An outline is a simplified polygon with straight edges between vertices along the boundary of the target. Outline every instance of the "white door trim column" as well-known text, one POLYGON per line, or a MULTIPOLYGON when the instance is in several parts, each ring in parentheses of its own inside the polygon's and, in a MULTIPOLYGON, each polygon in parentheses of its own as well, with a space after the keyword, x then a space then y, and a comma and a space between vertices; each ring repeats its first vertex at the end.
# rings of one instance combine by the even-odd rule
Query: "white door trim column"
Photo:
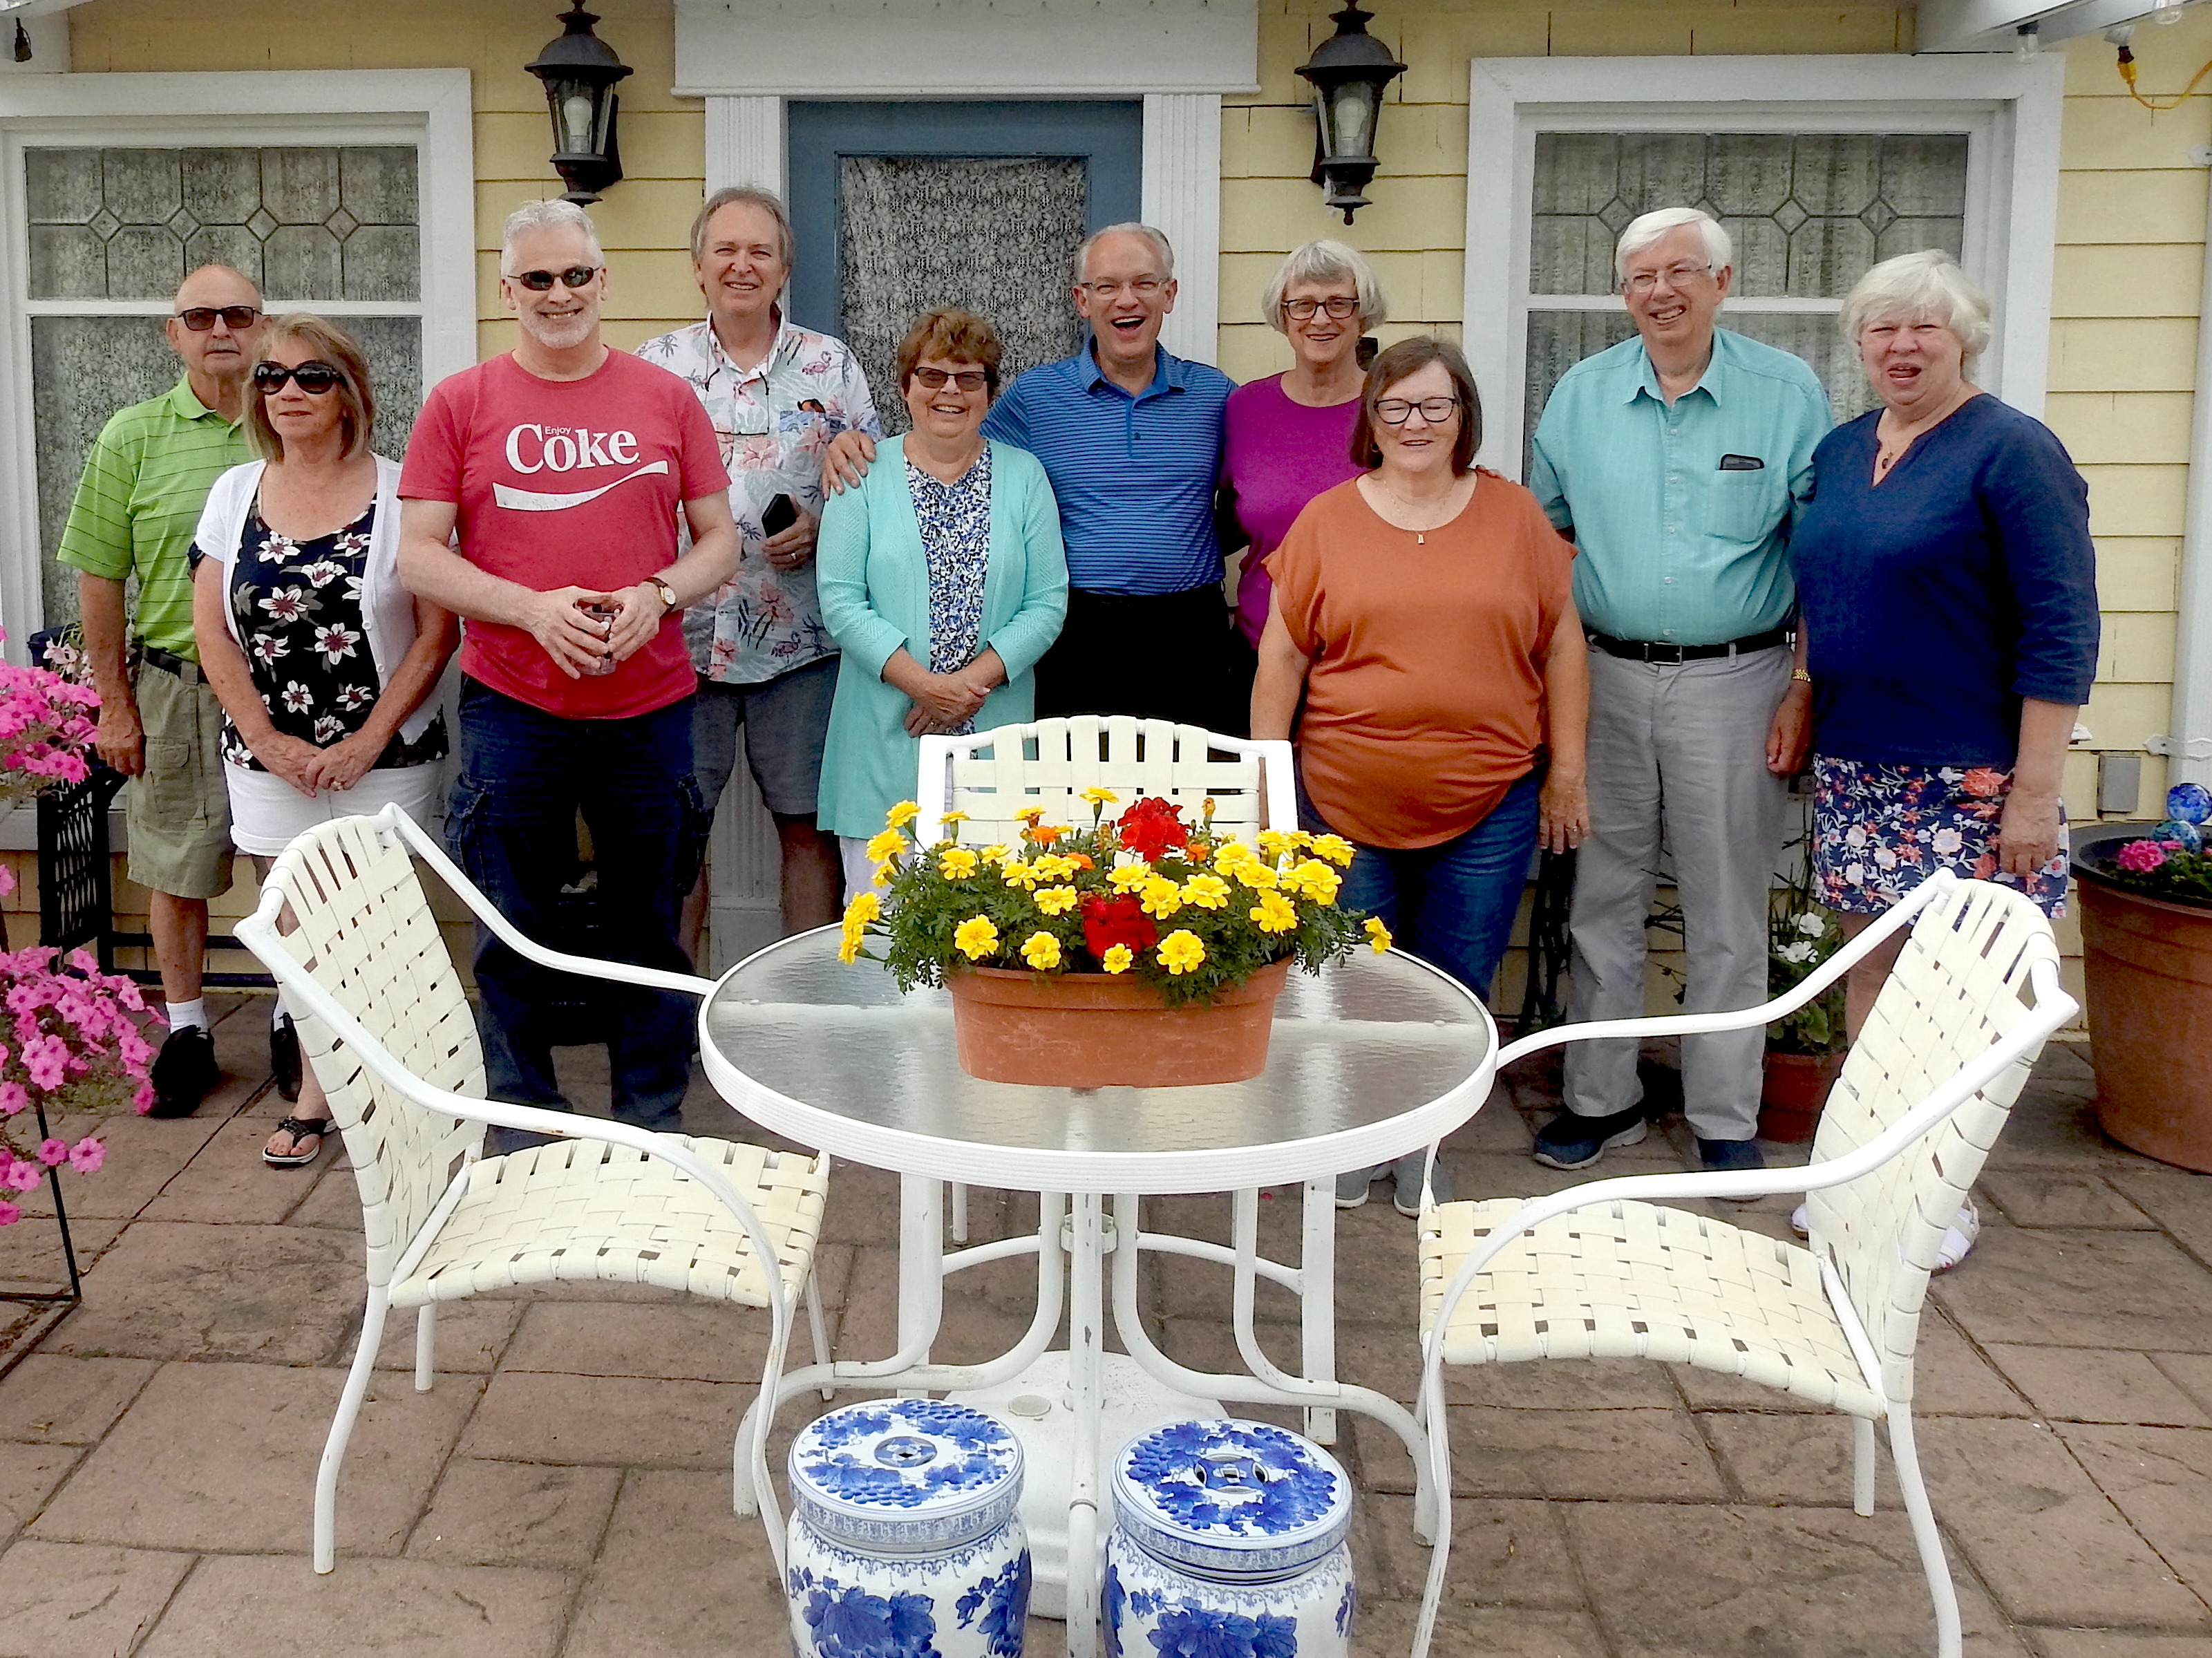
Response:
POLYGON ((703 174, 707 193, 733 185, 747 185, 772 191, 780 197, 787 196, 787 168, 785 112, 786 100, 778 94, 710 94, 705 98, 705 150, 703 174))
POLYGON ((1219 302, 1221 98, 1218 94, 1170 93, 1145 95, 1140 210, 1143 221, 1164 232, 1176 253, 1177 303, 1162 329, 1162 343, 1173 354, 1212 364, 1218 360, 1219 302))

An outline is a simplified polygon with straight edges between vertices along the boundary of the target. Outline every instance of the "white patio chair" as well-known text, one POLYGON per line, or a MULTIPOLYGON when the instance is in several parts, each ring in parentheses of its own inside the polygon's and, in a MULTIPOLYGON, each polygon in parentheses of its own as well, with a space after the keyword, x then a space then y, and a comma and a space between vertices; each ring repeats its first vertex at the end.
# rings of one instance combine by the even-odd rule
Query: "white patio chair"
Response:
MULTIPOLYGON (((314 1502, 313 1564, 319 1574, 333 1570, 337 1476, 376 1360, 388 1309, 417 1308, 416 1388, 431 1388, 437 1304, 511 1286, 570 1279, 649 1284, 769 1309, 772 1328, 761 1387, 772 1394, 798 1303, 805 1302, 817 1360, 829 1357, 811 1274, 826 1196, 828 1159, 716 1139, 648 1133, 623 1124, 486 1100, 479 1038, 458 975, 409 855, 418 854, 511 946, 546 966, 659 989, 704 994, 707 981, 548 951, 520 935, 396 805, 374 816, 327 822, 302 833, 276 860, 253 915, 238 923, 236 935, 272 972, 293 1007, 303 1050, 326 1094, 356 1175, 366 1234, 368 1295, 363 1329, 320 1461, 314 1502), (492 1157, 481 1155, 488 1124, 561 1137, 553 1143, 492 1157)), ((758 1412, 759 1431, 733 1442, 734 1508, 758 1501, 781 1572, 784 1538, 763 1451, 769 1412, 758 1412)))
MULTIPOLYGON (((1745 1012, 1574 1025, 1533 1035, 1501 1050, 1501 1065, 1542 1048, 1598 1037, 1699 1033, 1762 1025, 1816 996, 1908 922, 1912 931, 1828 1099, 1807 1167, 1722 1174, 1637 1175, 1589 1182, 1546 1198, 1424 1205, 1419 1227, 1421 1415, 1428 1427, 1435 1489, 1449 1491, 1442 1367, 1547 1358, 1644 1357, 1744 1376, 1853 1417, 1855 1510, 1873 1513, 1875 1419, 1882 1420, 1936 1611, 1940 1658, 1960 1654, 1959 1608, 1917 1458, 1910 1411, 1919 1315, 1943 1232, 1967 1193, 2046 1039, 2078 1006, 2058 986, 2057 947, 2045 917, 2017 891, 1945 873, 1929 880, 1789 995, 1745 1012), (1649 1200, 1808 1193, 1809 1248, 1649 1200)), ((1450 1535, 1446 1502, 1413 1650, 1425 1658, 1443 1589, 1450 1535)))

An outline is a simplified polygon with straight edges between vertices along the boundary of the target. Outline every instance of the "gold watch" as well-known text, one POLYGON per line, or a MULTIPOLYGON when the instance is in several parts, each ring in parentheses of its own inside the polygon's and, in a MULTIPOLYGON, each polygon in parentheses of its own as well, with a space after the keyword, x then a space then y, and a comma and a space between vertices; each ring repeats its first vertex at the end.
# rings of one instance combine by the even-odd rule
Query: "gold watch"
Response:
POLYGON ((664 604, 664 613, 678 608, 678 596, 671 585, 658 574, 647 577, 647 582, 657 591, 664 604))

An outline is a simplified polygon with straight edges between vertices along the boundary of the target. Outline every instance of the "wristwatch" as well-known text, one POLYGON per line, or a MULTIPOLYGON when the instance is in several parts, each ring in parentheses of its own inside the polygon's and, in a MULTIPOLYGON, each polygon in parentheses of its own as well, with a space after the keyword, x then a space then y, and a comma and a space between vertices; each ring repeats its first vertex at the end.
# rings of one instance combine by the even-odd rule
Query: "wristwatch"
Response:
POLYGON ((647 583, 657 591, 664 604, 664 614, 678 607, 678 597, 673 587, 665 580, 657 574, 646 578, 647 583))

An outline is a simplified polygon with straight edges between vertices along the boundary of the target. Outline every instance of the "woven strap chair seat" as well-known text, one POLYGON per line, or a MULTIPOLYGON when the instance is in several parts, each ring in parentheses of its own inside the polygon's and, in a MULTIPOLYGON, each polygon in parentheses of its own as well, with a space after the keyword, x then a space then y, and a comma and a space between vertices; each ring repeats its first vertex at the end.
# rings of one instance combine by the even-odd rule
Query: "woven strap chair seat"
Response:
MULTIPOLYGON (((399 1309, 459 1299, 497 1289, 561 1280, 604 1280, 642 1284, 764 1308, 769 1290, 750 1241, 729 1209, 699 1183, 665 1162, 599 1142, 562 1141, 477 1161, 469 1168, 467 1190, 415 1272, 392 1285, 390 1303, 399 1309)), ((805 1288, 817 1243, 826 1199, 827 1159, 711 1139, 686 1139, 690 1151, 720 1169, 752 1206, 775 1245, 781 1293, 795 1296, 805 1288)))
MULTIPOLYGON (((1442 1353, 1444 1363, 1467 1365, 1547 1358, 1639 1357, 1678 1363, 1749 1379, 1853 1415, 1878 1419, 1886 1412, 1882 1397, 1867 1386, 1820 1284, 1817 1260, 1809 1250, 1685 1211, 1639 1202, 1617 1201, 1590 1206, 1544 1223, 1505 1248, 1472 1284, 1455 1308, 1442 1353)), ((1446 1288, 1473 1248, 1523 1209, 1520 1199, 1439 1205, 1420 1239, 1421 1332, 1427 1340, 1446 1288)))

